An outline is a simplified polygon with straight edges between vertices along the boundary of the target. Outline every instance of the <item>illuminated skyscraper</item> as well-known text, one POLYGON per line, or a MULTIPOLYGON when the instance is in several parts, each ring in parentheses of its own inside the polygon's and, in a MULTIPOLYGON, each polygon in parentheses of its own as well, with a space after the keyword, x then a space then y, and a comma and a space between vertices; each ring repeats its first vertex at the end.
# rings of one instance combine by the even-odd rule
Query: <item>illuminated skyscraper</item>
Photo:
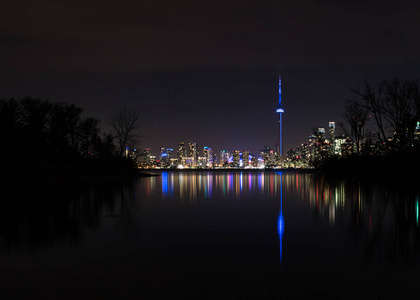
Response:
POLYGON ((178 162, 179 164, 183 164, 183 159, 187 156, 186 154, 186 150, 184 142, 180 142, 177 146, 177 154, 178 162))
POLYGON ((276 113, 279 113, 279 144, 280 158, 282 168, 283 166, 283 161, 284 163, 283 157, 283 153, 282 134, 282 115, 284 112, 284 110, 281 103, 281 73, 279 76, 279 103, 276 110, 276 113))
POLYGON ((160 147, 159 149, 160 155, 163 155, 161 154, 165 152, 165 147, 160 147))
POLYGON ((159 153, 159 157, 160 161, 163 161, 166 157, 167 156, 165 147, 160 147, 159 153))
POLYGON ((172 156, 173 149, 164 147, 160 147, 160 159, 161 165, 166 167, 170 165, 170 160, 172 156))
POLYGON ((268 146, 263 146, 265 147, 261 150, 260 151, 260 156, 262 160, 264 160, 265 165, 268 165, 269 163, 270 147, 268 146))
POLYGON ((332 142, 335 138, 335 122, 329 122, 329 138, 332 142))
POLYGON ((196 143, 194 142, 190 142, 189 145, 189 156, 190 156, 192 160, 192 164, 194 167, 196 166, 198 162, 198 158, 199 154, 198 151, 198 147, 196 143))
POLYGON ((229 156, 230 158, 230 153, 226 150, 222 150, 220 153, 220 162, 223 166, 223 164, 227 164, 228 162, 229 156))
POLYGON ((238 150, 234 150, 232 153, 233 161, 232 165, 237 168, 238 166, 239 168, 240 158, 240 151, 238 150))
POLYGON ((212 149, 208 147, 205 146, 203 149, 203 155, 205 159, 205 165, 208 167, 210 167, 212 162, 213 154, 212 149))
POLYGON ((318 142, 322 142, 324 141, 326 137, 325 128, 317 128, 317 134, 318 142))
POLYGON ((248 167, 249 165, 250 156, 249 151, 245 150, 243 152, 242 150, 242 155, 243 167, 248 167))
POLYGON ((150 148, 144 148, 144 150, 143 154, 145 158, 146 163, 150 163, 150 159, 151 153, 150 148))

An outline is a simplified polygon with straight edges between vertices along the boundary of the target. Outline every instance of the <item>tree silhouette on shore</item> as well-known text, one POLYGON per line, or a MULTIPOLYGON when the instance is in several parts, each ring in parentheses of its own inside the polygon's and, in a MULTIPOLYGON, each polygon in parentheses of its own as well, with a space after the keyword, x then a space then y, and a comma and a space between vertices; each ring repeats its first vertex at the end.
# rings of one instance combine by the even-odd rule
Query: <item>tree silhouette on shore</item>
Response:
MULTIPOLYGON (((120 165, 132 165, 131 161, 127 163, 121 159, 121 143, 118 142, 118 151, 116 151, 113 140, 118 137, 107 134, 102 134, 99 128, 100 120, 90 117, 81 117, 83 109, 73 104, 54 102, 28 97, 19 99, 0 100, 0 138, 2 145, 0 149, 0 163, 1 167, 0 174, 3 177, 23 176, 38 169, 47 170, 54 170, 59 173, 80 172, 89 168, 94 171, 100 167, 105 169, 104 163, 111 169, 120 165)), ((125 142, 130 141, 131 135, 130 130, 125 137, 125 142)))

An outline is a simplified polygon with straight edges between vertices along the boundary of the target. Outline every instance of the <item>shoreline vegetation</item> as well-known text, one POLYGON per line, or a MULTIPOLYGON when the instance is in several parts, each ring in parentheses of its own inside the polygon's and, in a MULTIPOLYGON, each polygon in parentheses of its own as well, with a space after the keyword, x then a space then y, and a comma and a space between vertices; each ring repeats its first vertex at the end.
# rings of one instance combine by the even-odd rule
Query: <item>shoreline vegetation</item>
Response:
POLYGON ((116 110, 109 117, 112 130, 104 134, 99 128, 100 120, 90 117, 82 117, 83 108, 71 104, 26 97, 19 99, 0 100, 0 139, 2 143, 0 150, 0 175, 1 185, 23 186, 24 184, 65 185, 71 182, 97 181, 110 179, 115 180, 123 180, 140 176, 135 161, 123 149, 130 149, 137 141, 134 131, 137 127, 138 116, 135 112, 122 108, 116 110))

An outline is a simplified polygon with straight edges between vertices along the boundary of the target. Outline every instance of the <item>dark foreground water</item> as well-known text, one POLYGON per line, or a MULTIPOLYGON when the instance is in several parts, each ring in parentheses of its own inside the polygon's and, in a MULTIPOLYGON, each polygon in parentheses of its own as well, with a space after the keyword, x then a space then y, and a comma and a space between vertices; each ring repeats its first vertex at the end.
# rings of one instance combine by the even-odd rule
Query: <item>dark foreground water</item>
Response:
POLYGON ((162 172, 160 176, 138 179, 132 182, 79 187, 18 189, 11 194, 7 187, 2 191, 0 215, 0 298, 21 298, 88 299, 119 298, 250 299, 315 297, 338 298, 393 298, 403 296, 417 296, 420 291, 419 195, 415 189, 340 181, 329 182, 317 175, 273 172, 162 172))

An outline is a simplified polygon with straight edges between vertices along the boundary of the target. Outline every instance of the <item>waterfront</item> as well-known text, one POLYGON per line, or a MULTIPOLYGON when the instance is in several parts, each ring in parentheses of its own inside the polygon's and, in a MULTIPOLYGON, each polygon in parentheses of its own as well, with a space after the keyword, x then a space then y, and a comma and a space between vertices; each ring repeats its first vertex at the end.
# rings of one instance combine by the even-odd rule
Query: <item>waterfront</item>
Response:
POLYGON ((319 175, 290 172, 207 172, 203 171, 175 172, 161 171, 158 176, 137 179, 124 184, 87 186, 79 189, 49 189, 18 192, 12 197, 2 197, 4 202, 0 224, 0 240, 1 290, 4 295, 15 298, 38 296, 46 298, 93 298, 141 297, 146 298, 184 296, 195 298, 267 298, 271 297, 328 296, 346 298, 393 297, 396 293, 413 294, 419 291, 417 284, 420 278, 419 261, 419 191, 375 184, 349 183, 342 180, 331 182, 319 175))

